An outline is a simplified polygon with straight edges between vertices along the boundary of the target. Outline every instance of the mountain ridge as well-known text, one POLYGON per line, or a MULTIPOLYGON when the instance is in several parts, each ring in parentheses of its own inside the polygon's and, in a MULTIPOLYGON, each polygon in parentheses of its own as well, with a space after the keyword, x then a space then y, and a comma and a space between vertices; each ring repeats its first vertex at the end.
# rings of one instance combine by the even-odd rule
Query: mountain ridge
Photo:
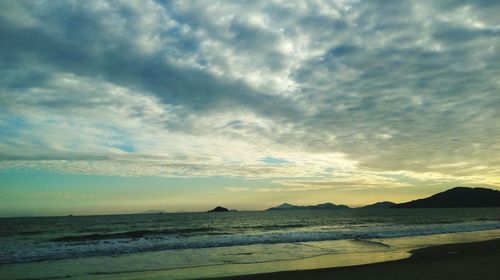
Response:
POLYGON ((432 195, 428 197, 423 198, 401 203, 396 203, 388 201, 382 201, 356 208, 351 208, 348 206, 340 204, 339 205, 328 202, 315 205, 300 206, 287 203, 283 203, 277 206, 270 208, 266 210, 289 210, 312 209, 387 209, 410 208, 456 208, 479 207, 500 207, 500 190, 478 187, 474 188, 468 187, 458 186, 432 195))
POLYGON ((428 197, 394 205, 390 208, 452 208, 465 207, 463 208, 472 207, 500 207, 500 191, 486 188, 472 188, 459 186, 433 195, 428 197))
POLYGON ((267 209, 269 212, 269 210, 273 211, 277 210, 277 211, 288 210, 292 210, 313 209, 320 209, 324 210, 329 209, 350 209, 350 207, 345 205, 338 205, 328 202, 324 203, 323 203, 315 205, 311 205, 303 206, 293 205, 288 203, 284 203, 274 207, 267 209))
POLYGON ((358 208, 361 209, 387 209, 392 207, 398 203, 396 203, 388 201, 380 201, 382 202, 378 202, 360 207, 358 208))

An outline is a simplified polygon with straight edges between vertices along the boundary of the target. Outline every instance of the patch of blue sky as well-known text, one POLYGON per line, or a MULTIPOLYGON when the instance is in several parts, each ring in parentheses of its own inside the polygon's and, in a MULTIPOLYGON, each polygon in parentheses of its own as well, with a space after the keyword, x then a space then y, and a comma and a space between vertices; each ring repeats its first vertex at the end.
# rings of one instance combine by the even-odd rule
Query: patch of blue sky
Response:
POLYGON ((74 174, 64 173, 55 171, 23 168, 24 169, 0 169, 0 177, 5 187, 1 190, 8 191, 8 190, 37 191, 73 191, 106 192, 113 192, 118 190, 122 193, 127 194, 149 191, 162 192, 166 194, 173 193, 178 193, 207 190, 217 190, 221 191, 228 187, 235 187, 256 188, 264 186, 277 186, 270 179, 254 179, 250 180, 241 178, 211 177, 189 177, 179 178, 157 177, 144 176, 132 177, 127 177, 104 175, 74 174), (142 188, 136 188, 139 184, 142 188))
POLYGON ((114 147, 120 150, 125 152, 132 153, 136 151, 136 149, 133 145, 125 143, 121 143, 112 145, 114 147))
POLYGON ((279 158, 267 156, 260 159, 260 161, 264 163, 273 165, 280 164, 290 163, 291 162, 285 159, 279 158))
POLYGON ((0 121, 0 137, 3 136, 7 136, 16 134, 19 131, 28 127, 29 125, 23 118, 19 117, 8 117, 0 121))

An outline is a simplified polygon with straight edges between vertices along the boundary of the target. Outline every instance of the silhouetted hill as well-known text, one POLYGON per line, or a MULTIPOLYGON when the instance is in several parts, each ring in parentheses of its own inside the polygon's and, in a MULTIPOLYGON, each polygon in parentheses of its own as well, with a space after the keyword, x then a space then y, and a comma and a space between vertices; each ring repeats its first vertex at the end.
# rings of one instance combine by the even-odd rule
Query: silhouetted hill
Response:
POLYGON ((308 206, 299 206, 293 205, 286 203, 284 203, 280 205, 275 207, 270 208, 267 210, 292 210, 313 209, 349 209, 349 207, 345 205, 338 205, 331 203, 325 203, 316 205, 308 206))
POLYGON ((379 202, 372 204, 361 207, 359 208, 366 209, 385 209, 390 208, 395 205, 396 205, 396 203, 388 201, 382 201, 384 202, 379 202))
POLYGON ((226 208, 219 206, 218 206, 213 209, 206 212, 226 212, 230 211, 226 208))
POLYGON ((282 204, 275 207, 270 208, 267 210, 287 210, 292 209, 297 207, 299 207, 291 204, 285 203, 282 204))
POLYGON ((312 206, 304 206, 308 209, 349 209, 349 207, 345 205, 338 205, 331 203, 322 203, 324 204, 320 204, 312 206))
POLYGON ((449 190, 433 195, 429 197, 395 205, 391 208, 437 208, 470 207, 500 207, 500 191, 484 188, 455 187, 449 190))

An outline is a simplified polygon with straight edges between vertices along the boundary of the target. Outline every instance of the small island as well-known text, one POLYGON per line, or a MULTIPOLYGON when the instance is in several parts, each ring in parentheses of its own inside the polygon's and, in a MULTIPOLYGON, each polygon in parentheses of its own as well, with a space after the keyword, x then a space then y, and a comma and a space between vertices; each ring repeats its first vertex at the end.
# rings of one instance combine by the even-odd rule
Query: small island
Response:
POLYGON ((229 212, 230 210, 226 208, 221 206, 218 206, 213 209, 206 212, 229 212))

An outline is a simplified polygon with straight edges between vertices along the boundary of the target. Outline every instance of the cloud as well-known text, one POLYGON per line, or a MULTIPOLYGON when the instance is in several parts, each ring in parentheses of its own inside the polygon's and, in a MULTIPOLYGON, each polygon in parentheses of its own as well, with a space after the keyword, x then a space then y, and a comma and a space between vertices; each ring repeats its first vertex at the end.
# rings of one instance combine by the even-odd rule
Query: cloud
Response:
POLYGON ((242 192, 250 190, 248 189, 250 188, 240 187, 229 187, 225 188, 226 191, 233 192, 242 192))
POLYGON ((356 174, 375 174, 367 182, 357 180, 354 174, 345 184, 377 185, 376 174, 407 174, 385 183, 394 186, 430 182, 438 177, 444 180, 499 186, 500 162, 494 155, 500 150, 499 84, 500 6, 496 2, 432 1, 404 1, 389 5, 378 2, 350 1, 284 2, 278 1, 222 2, 208 6, 201 1, 88 1, 79 4, 68 1, 17 1, 0 3, 0 162, 0 168, 46 168, 60 171, 111 175, 280 177, 319 177, 299 187, 344 184, 332 178, 346 171, 356 174))

